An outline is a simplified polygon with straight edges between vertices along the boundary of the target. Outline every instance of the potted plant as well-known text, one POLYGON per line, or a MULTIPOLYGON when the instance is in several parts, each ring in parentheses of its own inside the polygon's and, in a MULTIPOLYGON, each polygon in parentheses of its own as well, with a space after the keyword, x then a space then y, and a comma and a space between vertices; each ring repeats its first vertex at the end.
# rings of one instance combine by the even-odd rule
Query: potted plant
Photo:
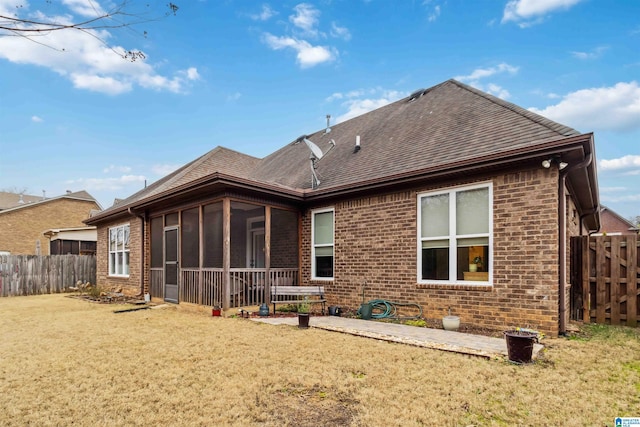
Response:
POLYGON ((297 305, 298 323, 298 327, 304 329, 309 327, 310 308, 310 304, 306 299, 302 302, 297 305))
POLYGON ((473 261, 473 262, 476 266, 476 271, 481 271, 482 269, 482 259, 480 256, 476 256, 473 261))
POLYGON ((218 305, 214 305, 212 308, 212 316, 217 317, 217 316, 221 316, 221 307, 218 305))

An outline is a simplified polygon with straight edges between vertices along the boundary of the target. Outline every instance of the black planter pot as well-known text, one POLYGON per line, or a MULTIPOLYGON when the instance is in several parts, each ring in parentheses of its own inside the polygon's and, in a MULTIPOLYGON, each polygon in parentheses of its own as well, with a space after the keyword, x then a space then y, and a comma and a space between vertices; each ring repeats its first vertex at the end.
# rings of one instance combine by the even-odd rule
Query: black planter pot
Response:
POLYGON ((302 329, 305 329, 309 327, 309 320, 310 316, 309 313, 298 313, 298 327, 302 329))
POLYGON ((531 363, 534 344, 537 340, 537 334, 523 331, 506 331, 504 333, 506 341, 509 361, 520 364, 531 363))

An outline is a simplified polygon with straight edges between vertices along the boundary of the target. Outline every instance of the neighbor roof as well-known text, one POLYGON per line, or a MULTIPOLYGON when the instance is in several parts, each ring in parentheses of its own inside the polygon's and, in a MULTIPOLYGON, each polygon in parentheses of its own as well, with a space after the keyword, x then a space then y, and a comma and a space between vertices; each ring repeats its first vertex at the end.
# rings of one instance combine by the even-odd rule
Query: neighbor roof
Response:
POLYGON ((75 192, 69 191, 64 195, 48 198, 44 198, 41 196, 34 196, 22 195, 22 199, 19 194, 6 192, 0 192, 0 214, 20 209, 24 209, 39 205, 64 198, 71 199, 89 201, 96 203, 100 208, 100 206, 96 199, 87 192, 83 190, 75 192), (23 203, 19 202, 22 200, 23 203))
MULTIPOLYGON (((176 194, 190 186, 201 185, 208 180, 224 180, 253 185, 258 190, 279 191, 303 200, 344 191, 357 191, 367 185, 412 177, 423 177, 445 170, 455 170, 486 162, 516 158, 524 153, 542 153, 546 150, 558 150, 575 140, 587 141, 586 145, 593 144, 591 135, 582 135, 577 131, 454 80, 449 80, 429 89, 418 91, 408 97, 331 127, 330 132, 324 129, 306 136, 326 154, 316 162, 316 172, 321 182, 317 188, 312 188, 309 148, 299 138, 261 160, 220 146, 171 174, 92 218, 88 223, 94 223, 117 212, 145 205, 156 199, 176 194), (360 140, 360 149, 355 151, 356 137, 360 140), (332 139, 336 146, 329 151, 332 139)), ((583 198, 587 203, 597 197, 597 187, 583 198)), ((596 170, 592 168, 587 179, 594 180, 596 170)), ((587 146, 586 151, 594 151, 587 146)))
POLYGON ((36 196, 16 193, 10 192, 4 192, 0 191, 0 210, 3 210, 21 206, 25 204, 34 203, 43 200, 43 196, 36 196))

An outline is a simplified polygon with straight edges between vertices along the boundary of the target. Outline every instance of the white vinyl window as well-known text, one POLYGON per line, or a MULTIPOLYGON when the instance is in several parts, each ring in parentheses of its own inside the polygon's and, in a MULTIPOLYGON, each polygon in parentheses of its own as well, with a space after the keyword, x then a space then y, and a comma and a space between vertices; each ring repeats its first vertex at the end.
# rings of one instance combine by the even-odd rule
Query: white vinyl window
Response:
POLYGON ((334 275, 334 209, 325 209, 312 212, 312 279, 332 279, 334 275))
POLYGON ((491 281, 492 249, 492 183, 455 188, 442 191, 418 194, 418 283, 439 282, 469 284, 486 284, 491 281))
POLYGON ((130 225, 126 224, 115 227, 109 228, 109 275, 112 276, 129 277, 129 253, 130 225))

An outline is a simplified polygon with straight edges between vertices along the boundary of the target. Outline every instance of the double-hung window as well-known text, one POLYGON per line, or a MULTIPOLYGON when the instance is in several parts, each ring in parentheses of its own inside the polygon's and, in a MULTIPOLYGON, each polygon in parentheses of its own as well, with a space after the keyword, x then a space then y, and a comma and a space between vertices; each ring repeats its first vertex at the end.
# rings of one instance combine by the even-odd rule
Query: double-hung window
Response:
POLYGON ((482 284, 490 281, 492 258, 492 183, 454 188, 442 191, 418 194, 418 283, 442 282, 447 283, 482 284))
POLYGON ((312 278, 317 279, 332 279, 334 275, 334 209, 325 209, 312 212, 312 278))
POLYGON ((109 228, 109 275, 114 276, 129 277, 129 253, 130 225, 128 224, 118 226, 109 228))

